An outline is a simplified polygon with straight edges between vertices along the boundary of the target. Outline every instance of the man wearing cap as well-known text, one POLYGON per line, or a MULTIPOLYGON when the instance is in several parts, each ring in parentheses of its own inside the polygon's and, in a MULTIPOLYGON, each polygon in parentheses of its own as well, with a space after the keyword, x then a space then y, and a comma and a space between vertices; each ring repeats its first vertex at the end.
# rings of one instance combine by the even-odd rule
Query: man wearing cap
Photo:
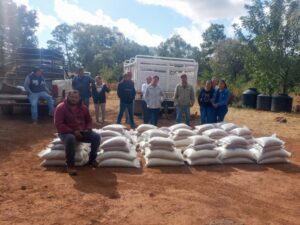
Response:
POLYGON ((54 108, 54 102, 52 96, 50 96, 50 92, 46 85, 44 77, 42 75, 43 71, 39 68, 36 68, 25 78, 24 87, 28 94, 28 96, 31 106, 31 115, 33 123, 34 124, 36 124, 38 119, 38 103, 39 99, 42 99, 47 101, 49 113, 50 116, 53 116, 54 108))
POLYGON ((186 122, 187 125, 190 125, 190 107, 192 107, 195 101, 194 90, 192 86, 188 84, 187 79, 187 75, 182 73, 181 78, 181 83, 178 84, 175 89, 174 100, 174 104, 176 107, 176 121, 177 123, 181 123, 182 114, 184 113, 185 114, 186 122))
POLYGON ((91 96, 91 87, 94 83, 94 80, 90 77, 92 76, 86 75, 84 73, 84 68, 79 68, 78 73, 78 75, 73 78, 72 82, 72 86, 74 90, 78 90, 80 94, 80 96, 84 104, 89 108, 89 99, 91 96))
POLYGON ((117 123, 120 124, 125 110, 127 109, 128 111, 129 116, 129 120, 131 128, 135 128, 135 126, 133 116, 133 104, 135 97, 136 93, 134 85, 134 82, 131 80, 132 76, 131 72, 128 72, 124 74, 123 79, 119 82, 117 90, 118 97, 120 98, 120 110, 117 119, 117 123))

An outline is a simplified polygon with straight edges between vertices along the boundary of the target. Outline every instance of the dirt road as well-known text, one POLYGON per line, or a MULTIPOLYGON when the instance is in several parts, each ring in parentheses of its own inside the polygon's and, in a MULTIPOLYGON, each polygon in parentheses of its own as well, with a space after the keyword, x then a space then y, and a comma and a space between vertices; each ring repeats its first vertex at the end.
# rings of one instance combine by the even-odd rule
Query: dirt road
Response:
MULTIPOLYGON (((263 225, 270 224, 295 225, 300 224, 300 114, 277 114, 248 110, 230 109, 227 119, 241 125, 246 125, 253 130, 255 135, 269 135, 276 132, 286 143, 287 149, 293 153, 291 164, 261 166, 257 165, 234 165, 147 169, 102 169, 80 168, 78 177, 70 177, 60 168, 46 169, 39 166, 41 161, 36 154, 45 147, 54 136, 55 130, 50 119, 44 117, 37 126, 30 125, 29 115, 25 116, 18 114, 11 117, 0 116, 0 225, 15 224, 81 224, 85 225, 104 224, 205 224, 214 225, 259 224, 263 225), (288 122, 284 124, 274 122, 275 116, 285 116, 288 122)), ((117 114, 118 102, 114 97, 110 97, 108 107, 108 122, 114 122, 117 114)), ((160 121, 160 125, 170 125, 171 120, 160 121)), ((138 124, 142 121, 137 118, 138 124)))

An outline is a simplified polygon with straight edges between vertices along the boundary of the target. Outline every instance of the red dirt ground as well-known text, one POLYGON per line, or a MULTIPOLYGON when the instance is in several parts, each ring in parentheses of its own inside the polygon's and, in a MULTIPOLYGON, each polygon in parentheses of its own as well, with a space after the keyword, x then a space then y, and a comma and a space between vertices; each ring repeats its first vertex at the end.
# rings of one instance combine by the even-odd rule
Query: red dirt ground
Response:
MULTIPOLYGON (((240 165, 185 167, 178 168, 106 169, 80 168, 78 177, 69 177, 62 168, 45 169, 39 166, 41 160, 37 157, 37 153, 44 148, 54 136, 55 130, 50 119, 43 117, 37 126, 30 125, 30 116, 19 113, 11 117, 0 116, 0 225, 17 224, 81 224, 85 225, 108 224, 177 224, 238 225, 243 224, 252 225, 257 224, 265 225, 269 224, 292 225, 300 224, 300 145, 299 141, 300 131, 300 114, 279 114, 238 109, 231 109, 226 119, 241 125, 246 125, 253 130, 255 135, 269 135, 276 132, 286 143, 287 149, 293 153, 292 164, 270 165, 240 165), (278 116, 285 116, 288 122, 282 125, 273 120, 278 116)), ((110 97, 108 107, 108 123, 114 122, 117 114, 118 103, 115 97, 110 97)), ((160 125, 170 125, 172 120, 161 120, 160 125)), ((141 120, 136 118, 139 125, 141 120)))

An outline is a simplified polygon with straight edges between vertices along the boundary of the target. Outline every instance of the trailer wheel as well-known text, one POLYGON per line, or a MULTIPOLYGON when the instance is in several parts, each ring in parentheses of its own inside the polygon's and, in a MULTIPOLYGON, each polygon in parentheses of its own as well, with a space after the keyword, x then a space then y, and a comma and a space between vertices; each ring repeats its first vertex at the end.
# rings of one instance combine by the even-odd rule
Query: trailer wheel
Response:
POLYGON ((4 116, 5 115, 12 115, 13 113, 13 106, 9 105, 5 105, 7 106, 1 106, 1 110, 4 116))

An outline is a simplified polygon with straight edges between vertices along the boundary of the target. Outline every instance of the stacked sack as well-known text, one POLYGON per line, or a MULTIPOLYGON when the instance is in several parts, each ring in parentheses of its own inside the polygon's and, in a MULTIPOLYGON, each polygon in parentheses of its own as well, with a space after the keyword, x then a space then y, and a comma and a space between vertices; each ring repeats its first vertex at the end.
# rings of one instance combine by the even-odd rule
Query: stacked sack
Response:
POLYGON ((223 163, 226 164, 233 164, 238 163, 236 164, 245 163, 255 163, 255 157, 253 153, 249 150, 248 146, 248 142, 243 137, 233 136, 227 136, 217 141, 218 145, 220 145, 221 146, 214 149, 220 152, 218 156, 219 160, 223 163))
POLYGON ((239 136, 245 138, 249 145, 252 145, 255 141, 252 135, 252 134, 251 130, 246 127, 241 127, 243 128, 238 128, 232 129, 229 133, 233 135, 239 136))
POLYGON ((124 126, 120 124, 112 124, 110 125, 105 126, 101 129, 104 131, 113 131, 118 133, 122 136, 126 137, 131 144, 136 144, 136 141, 137 143, 135 132, 133 130, 127 131, 124 126))
POLYGON ((203 132, 202 131, 202 135, 208 136, 210 138, 216 140, 218 140, 224 137, 228 136, 227 132, 220 128, 212 128, 214 129, 209 129, 203 132))
POLYGON ((216 128, 214 124, 202 124, 204 125, 199 125, 195 126, 195 129, 194 130, 197 134, 202 135, 203 132, 208 130, 216 128))
POLYGON ((197 135, 189 138, 191 140, 191 144, 189 145, 187 149, 184 150, 183 155, 188 165, 203 165, 220 164, 220 160, 218 158, 219 151, 214 149, 216 146, 213 139, 210 139, 210 138, 206 136, 197 135))
POLYGON ((118 136, 109 139, 103 142, 100 146, 100 152, 99 152, 96 160, 97 160, 99 168, 100 167, 131 167, 140 168, 140 163, 138 159, 137 158, 137 154, 135 150, 135 147, 126 137, 122 136, 118 136))
POLYGON ((197 134, 196 132, 190 129, 184 128, 180 128, 175 130, 170 133, 170 138, 174 140, 174 144, 176 148, 186 148, 190 143, 191 145, 191 139, 188 138, 197 134))
POLYGON ((147 148, 146 146, 144 151, 145 157, 146 165, 147 167, 160 166, 180 166, 184 165, 184 160, 182 155, 180 151, 174 148, 174 142, 172 139, 164 137, 153 137, 149 140, 149 144, 147 148))
MULTIPOLYGON (((58 138, 55 138, 47 147, 46 149, 41 151, 38 155, 39 157, 43 159, 43 161, 40 166, 46 166, 44 167, 51 166, 66 166, 66 156, 64 143, 58 138)), ((77 166, 81 166, 85 165, 88 161, 89 160, 90 144, 85 143, 81 143, 76 146, 75 155, 75 165, 77 166)))
POLYGON ((151 129, 142 133, 138 140, 139 140, 139 145, 142 150, 143 151, 149 144, 149 140, 154 137, 162 137, 166 138, 169 137, 168 131, 160 129, 151 129))
POLYGON ((264 137, 258 138, 256 139, 256 143, 250 151, 252 151, 256 158, 256 160, 258 164, 279 163, 285 163, 289 162, 288 157, 291 157, 291 153, 285 150, 284 142, 278 138, 274 135, 270 137, 264 137))
POLYGON ((101 143, 102 143, 107 140, 114 137, 122 136, 122 134, 118 132, 111 130, 94 129, 93 129, 93 131, 99 134, 101 139, 101 143))
POLYGON ((153 125, 149 124, 143 124, 139 125, 136 129, 137 133, 138 138, 139 137, 145 132, 152 129, 156 129, 157 127, 153 125))
POLYGON ((225 124, 221 124, 219 128, 220 128, 227 132, 228 133, 232 130, 236 128, 238 128, 238 126, 233 123, 223 123, 225 124))

